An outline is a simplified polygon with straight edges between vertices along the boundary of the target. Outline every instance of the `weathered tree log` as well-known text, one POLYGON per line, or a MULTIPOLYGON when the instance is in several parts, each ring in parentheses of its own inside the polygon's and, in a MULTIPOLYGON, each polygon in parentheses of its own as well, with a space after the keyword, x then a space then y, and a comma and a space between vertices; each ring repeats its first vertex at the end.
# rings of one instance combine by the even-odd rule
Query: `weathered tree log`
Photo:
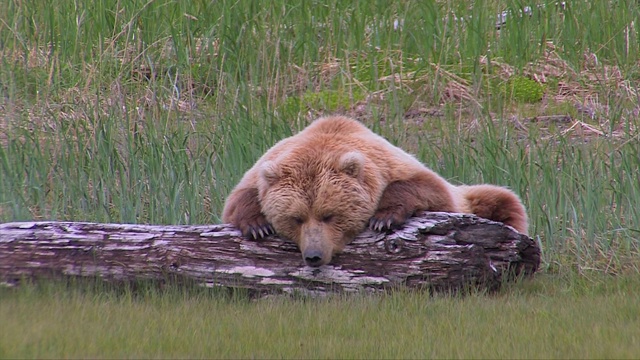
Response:
POLYGON ((328 265, 317 268, 305 267, 296 245, 274 236, 260 241, 252 241, 242 237, 238 230, 228 225, 174 226, 61 222, 29 222, 0 224, 0 281, 11 284, 26 278, 72 276, 98 277, 106 280, 189 279, 199 284, 247 288, 261 292, 297 292, 314 294, 341 291, 376 291, 395 287, 428 288, 438 290, 456 290, 472 286, 497 289, 503 281, 532 274, 537 270, 540 262, 540 248, 532 239, 502 224, 465 214, 428 213, 411 219, 400 229, 386 233, 364 232, 328 265))

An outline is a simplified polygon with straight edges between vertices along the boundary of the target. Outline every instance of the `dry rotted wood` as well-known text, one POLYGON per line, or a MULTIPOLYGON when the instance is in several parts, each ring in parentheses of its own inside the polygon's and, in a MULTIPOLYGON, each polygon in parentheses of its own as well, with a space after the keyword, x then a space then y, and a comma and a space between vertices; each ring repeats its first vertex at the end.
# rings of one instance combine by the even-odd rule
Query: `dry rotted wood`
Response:
POLYGON ((494 289, 513 276, 534 274, 540 264, 540 247, 531 239, 502 224, 465 214, 428 213, 411 219, 400 229, 385 234, 366 231, 349 244, 343 253, 335 257, 331 264, 316 268, 305 266, 296 245, 274 236, 260 241, 251 241, 242 237, 238 230, 228 225, 174 226, 64 222, 28 222, 0 224, 0 281, 11 284, 26 278, 60 276, 77 276, 98 277, 107 280, 125 280, 186 278, 205 285, 249 288, 261 292, 296 292, 318 294, 340 291, 375 291, 396 287, 422 288, 455 290, 470 286, 481 286, 494 289))

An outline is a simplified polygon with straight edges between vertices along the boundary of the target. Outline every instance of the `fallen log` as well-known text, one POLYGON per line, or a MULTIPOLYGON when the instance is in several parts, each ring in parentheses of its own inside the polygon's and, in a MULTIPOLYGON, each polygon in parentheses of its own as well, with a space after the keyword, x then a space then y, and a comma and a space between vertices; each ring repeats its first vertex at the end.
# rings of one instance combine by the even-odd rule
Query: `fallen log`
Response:
POLYGON ((333 292, 374 291, 400 287, 455 291, 471 286, 497 290, 503 281, 533 274, 540 265, 540 247, 530 237, 516 232, 510 227, 471 215, 433 212, 410 219, 401 229, 384 233, 367 231, 360 235, 327 265, 317 268, 305 266, 296 245, 274 236, 256 242, 242 237, 239 231, 230 225, 169 225, 108 224, 79 222, 20 222, 0 224, 0 281, 14 285, 24 278, 75 277, 94 277, 114 281, 162 280, 179 278, 210 286, 240 287, 260 292, 323 294, 333 292))

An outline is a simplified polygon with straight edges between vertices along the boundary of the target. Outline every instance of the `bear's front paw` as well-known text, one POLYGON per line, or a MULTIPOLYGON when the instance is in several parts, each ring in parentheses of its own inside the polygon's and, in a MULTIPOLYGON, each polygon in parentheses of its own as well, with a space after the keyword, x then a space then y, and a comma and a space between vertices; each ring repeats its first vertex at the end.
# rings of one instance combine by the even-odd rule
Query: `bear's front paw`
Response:
POLYGON ((275 234, 275 231, 271 224, 267 221, 263 214, 261 214, 251 219, 245 219, 241 220, 237 226, 241 231, 244 236, 252 238, 256 240, 263 238, 270 235, 275 234))
POLYGON ((369 222, 369 228, 375 231, 379 231, 390 230, 398 227, 405 223, 408 217, 400 206, 395 208, 378 209, 374 215, 369 222))

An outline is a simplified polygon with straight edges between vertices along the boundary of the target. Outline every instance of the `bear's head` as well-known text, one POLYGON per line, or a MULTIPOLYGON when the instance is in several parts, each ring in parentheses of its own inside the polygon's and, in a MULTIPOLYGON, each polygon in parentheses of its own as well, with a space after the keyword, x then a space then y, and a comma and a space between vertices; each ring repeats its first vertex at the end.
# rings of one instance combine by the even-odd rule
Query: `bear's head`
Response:
POLYGON ((301 251, 304 261, 311 266, 320 266, 330 262, 334 254, 338 252, 358 234, 362 231, 373 214, 377 205, 376 196, 371 189, 371 179, 365 174, 366 158, 359 152, 346 152, 337 154, 310 151, 307 149, 303 151, 293 151, 280 155, 274 160, 264 162, 260 168, 258 186, 262 212, 278 234, 295 242, 301 251))

